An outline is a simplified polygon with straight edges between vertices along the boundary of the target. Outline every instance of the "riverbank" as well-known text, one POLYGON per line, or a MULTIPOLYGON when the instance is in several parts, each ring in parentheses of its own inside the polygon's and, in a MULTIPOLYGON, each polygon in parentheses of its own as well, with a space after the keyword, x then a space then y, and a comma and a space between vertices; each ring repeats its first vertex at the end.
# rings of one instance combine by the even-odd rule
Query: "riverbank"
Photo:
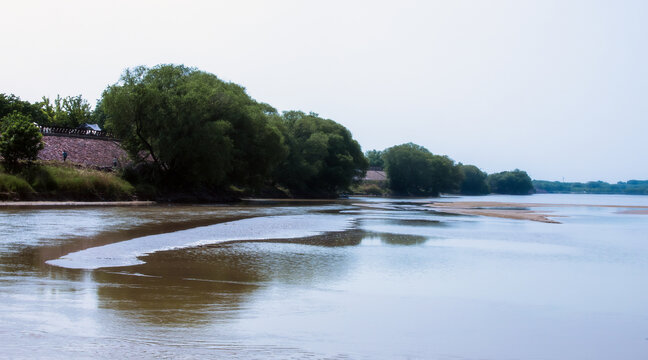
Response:
POLYGON ((65 207, 95 207, 100 206, 104 207, 113 206, 149 206, 159 204, 154 201, 4 201, 0 203, 0 209, 15 208, 42 208, 65 207))
POLYGON ((0 200, 5 201, 126 201, 137 200, 135 187, 127 181, 123 179, 114 171, 102 171, 63 162, 49 162, 40 161, 32 163, 25 163, 17 170, 9 172, 0 167, 0 200))

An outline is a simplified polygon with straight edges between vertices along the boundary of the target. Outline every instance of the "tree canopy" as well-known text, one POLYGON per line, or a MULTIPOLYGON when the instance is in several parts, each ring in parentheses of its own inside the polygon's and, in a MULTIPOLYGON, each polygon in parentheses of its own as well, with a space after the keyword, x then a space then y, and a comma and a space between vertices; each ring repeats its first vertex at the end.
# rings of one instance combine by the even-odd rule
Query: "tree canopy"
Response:
POLYGON ((21 100, 20 98, 12 94, 9 95, 5 94, 0 94, 0 119, 8 115, 15 113, 21 114, 30 117, 31 120, 39 124, 44 123, 47 121, 46 115, 42 112, 39 104, 31 104, 30 102, 21 100))
POLYGON ((466 195, 484 195, 489 193, 490 191, 487 181, 487 174, 474 165, 465 165, 460 163, 458 166, 463 176, 463 179, 460 186, 460 193, 466 195))
POLYGON ((385 150, 383 155, 390 188, 395 195, 407 195, 422 196, 426 195, 437 196, 442 192, 450 192, 458 189, 462 179, 462 174, 452 160, 446 156, 434 155, 424 147, 413 143, 409 143, 391 147, 385 150))
POLYGON ((384 168, 383 151, 375 150, 370 150, 365 153, 365 155, 369 163, 369 167, 382 169, 384 168))
POLYGON ((315 113, 306 114, 300 111, 290 111, 285 113, 280 117, 275 117, 275 123, 282 132, 289 150, 287 158, 280 165, 275 173, 275 178, 277 182, 285 186, 297 195, 330 196, 347 189, 353 181, 363 177, 368 165, 359 145, 352 137, 351 133, 343 126, 331 120, 321 118, 315 113))
POLYGON ((517 195, 526 195, 532 193, 534 189, 531 179, 527 173, 518 169, 511 171, 505 171, 488 175, 487 181, 493 193, 517 195))
POLYGON ((269 121, 265 104, 259 104, 247 95, 243 87, 222 81, 214 75, 180 65, 160 65, 152 68, 139 67, 125 71, 119 82, 109 87, 104 91, 101 103, 108 127, 122 140, 122 144, 132 157, 141 161, 149 159, 154 163, 165 182, 177 185, 201 185, 224 186, 230 184, 258 186, 285 157, 287 152, 282 135, 269 121))
POLYGON ((95 116, 90 104, 81 95, 64 97, 58 96, 52 101, 47 97, 43 97, 41 102, 32 103, 25 101, 14 95, 0 94, 0 118, 15 112, 24 115, 29 116, 31 120, 39 125, 46 126, 55 126, 75 128, 82 124, 91 122, 95 116))
POLYGON ((17 165, 19 160, 36 160, 39 150, 43 149, 42 135, 29 116, 15 112, 0 119, 0 154, 4 159, 5 162, 11 169, 17 165))
POLYGON ((60 95, 55 98, 53 102, 47 97, 43 97, 41 102, 37 103, 45 117, 39 124, 44 125, 66 127, 75 128, 85 123, 90 123, 94 114, 89 103, 81 95, 62 97, 60 95))

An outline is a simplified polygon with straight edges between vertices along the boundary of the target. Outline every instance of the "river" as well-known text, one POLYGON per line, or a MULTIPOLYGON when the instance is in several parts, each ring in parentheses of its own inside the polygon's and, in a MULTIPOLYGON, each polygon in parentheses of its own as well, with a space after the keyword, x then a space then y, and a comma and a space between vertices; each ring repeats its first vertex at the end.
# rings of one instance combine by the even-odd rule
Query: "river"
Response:
POLYGON ((251 202, 230 206, 222 205, 0 209, 0 334, 3 358, 120 358, 363 359, 648 359, 648 216, 636 206, 648 206, 648 196, 550 195, 414 199, 353 198, 334 202, 251 202), (519 203, 524 211, 528 203, 546 204, 538 208, 559 224, 495 217, 456 215, 425 206, 432 201, 494 201, 519 203))

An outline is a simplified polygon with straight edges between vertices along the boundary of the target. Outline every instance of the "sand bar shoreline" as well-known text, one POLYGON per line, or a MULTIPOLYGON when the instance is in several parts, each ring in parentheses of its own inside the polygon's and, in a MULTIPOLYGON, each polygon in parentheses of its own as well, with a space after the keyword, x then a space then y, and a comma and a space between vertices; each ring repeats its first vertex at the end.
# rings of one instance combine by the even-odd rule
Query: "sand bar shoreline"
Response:
POLYGON ((427 206, 443 212, 460 215, 472 215, 534 221, 559 224, 560 222, 551 218, 560 217, 560 215, 554 215, 547 212, 540 212, 526 208, 574 207, 597 207, 627 209, 623 211, 618 212, 622 214, 648 214, 648 206, 628 205, 599 205, 577 204, 556 204, 534 203, 491 202, 481 201, 460 201, 456 202, 433 202, 425 206, 427 206))

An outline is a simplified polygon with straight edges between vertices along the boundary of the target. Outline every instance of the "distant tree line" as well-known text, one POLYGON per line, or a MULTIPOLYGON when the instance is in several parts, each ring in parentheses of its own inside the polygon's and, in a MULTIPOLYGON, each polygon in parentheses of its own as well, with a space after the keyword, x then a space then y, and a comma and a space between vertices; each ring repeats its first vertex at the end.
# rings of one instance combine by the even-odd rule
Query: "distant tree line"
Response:
MULTIPOLYGON (((41 136, 34 124, 49 126, 76 127, 84 123, 96 123, 116 136, 134 161, 122 175, 136 185, 164 191, 203 189, 222 191, 237 189, 257 193, 267 189, 278 189, 296 196, 330 197, 346 191, 361 180, 369 167, 386 170, 388 190, 394 195, 417 196, 436 196, 442 193, 477 195, 492 193, 520 195, 541 192, 648 194, 648 181, 635 180, 610 184, 603 182, 571 183, 533 181, 525 171, 516 170, 487 174, 474 165, 457 163, 446 155, 434 154, 422 146, 410 143, 393 146, 384 150, 371 150, 363 154, 358 143, 344 126, 311 112, 291 111, 280 113, 270 105, 253 100, 240 85, 222 80, 212 74, 181 65, 160 65, 150 68, 142 66, 126 70, 116 83, 107 87, 93 109, 88 101, 79 96, 56 97, 52 100, 46 97, 34 104, 12 95, 0 94, 0 154, 8 168, 17 166, 20 160, 34 160, 42 147, 41 136)), ((375 185, 367 191, 378 194, 383 190, 375 185)))
POLYGON ((563 182, 555 181, 533 180, 533 185, 537 192, 542 193, 577 193, 600 194, 619 194, 642 195, 648 195, 648 180, 630 180, 626 182, 619 182, 612 184, 601 181, 593 181, 584 183, 578 182, 563 182))
MULTIPOLYGON (((382 151, 374 150, 367 151, 366 155, 370 168, 385 169, 387 176, 389 189, 393 195, 416 196, 437 196, 441 193, 454 193, 468 195, 482 195, 491 193, 523 195, 532 193, 534 190, 531 179, 526 172, 517 169, 488 175, 474 165, 465 165, 461 163, 456 163, 446 155, 435 155, 423 146, 411 143, 391 147, 382 151)), ((367 189, 375 192, 380 190, 375 188, 367 189)))
POLYGON ((53 100, 47 97, 43 97, 41 101, 33 103, 25 101, 14 95, 0 94, 0 119, 12 113, 17 113, 29 117, 30 120, 42 126, 49 126, 70 127, 75 128, 85 123, 93 123, 98 124, 103 127, 105 122, 105 117, 103 113, 103 108, 100 101, 93 111, 88 101, 83 99, 81 95, 62 97, 59 95, 53 100))

